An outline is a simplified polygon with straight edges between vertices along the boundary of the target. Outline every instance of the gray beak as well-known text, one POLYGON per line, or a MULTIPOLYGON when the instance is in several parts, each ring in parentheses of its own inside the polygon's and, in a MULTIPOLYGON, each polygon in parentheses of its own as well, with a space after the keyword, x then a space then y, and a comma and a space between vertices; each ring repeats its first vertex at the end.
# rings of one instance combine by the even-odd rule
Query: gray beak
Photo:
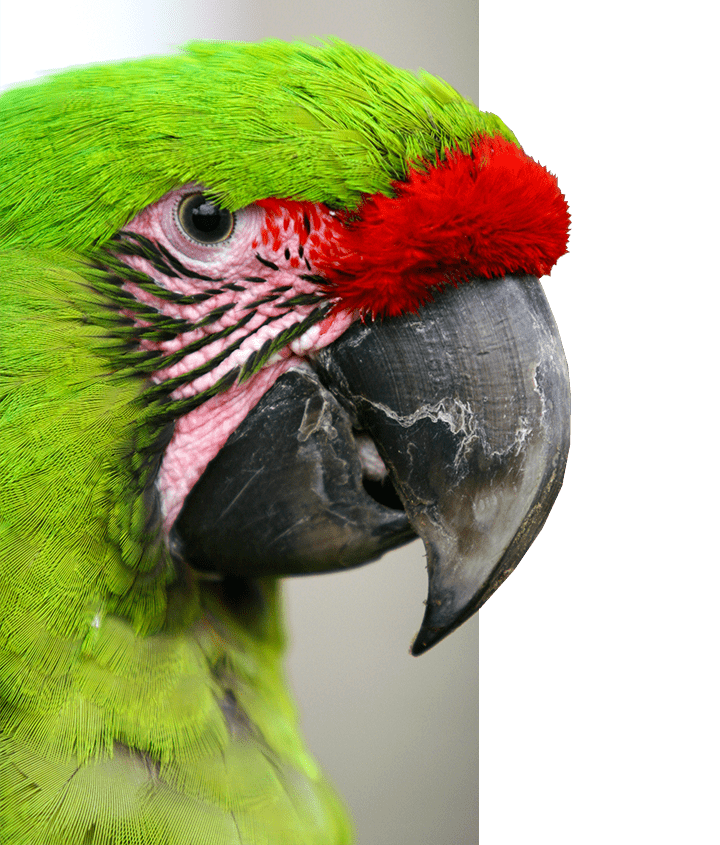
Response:
POLYGON ((555 322, 538 279, 527 276, 508 276, 492 280, 472 280, 444 290, 416 314, 351 327, 338 341, 318 354, 311 370, 287 373, 278 381, 228 441, 189 496, 175 528, 185 555, 194 567, 243 576, 302 574, 359 565, 419 535, 426 549, 430 588, 424 618, 411 652, 422 654, 472 615, 515 568, 542 527, 561 486, 569 445, 570 398, 567 367, 555 322))

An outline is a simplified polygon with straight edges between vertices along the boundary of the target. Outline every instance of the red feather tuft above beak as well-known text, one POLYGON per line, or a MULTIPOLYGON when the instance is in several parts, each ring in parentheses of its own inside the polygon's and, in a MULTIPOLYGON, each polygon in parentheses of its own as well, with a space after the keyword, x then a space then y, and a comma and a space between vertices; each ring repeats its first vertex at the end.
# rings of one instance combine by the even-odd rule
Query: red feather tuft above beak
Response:
POLYGON ((338 305, 371 316, 393 316, 415 310, 432 297, 432 290, 472 275, 490 279, 510 273, 544 276, 566 251, 569 223, 568 206, 554 176, 515 145, 500 136, 478 138, 470 154, 447 150, 446 160, 414 165, 405 181, 393 182, 394 197, 375 195, 367 198, 359 209, 339 216, 342 223, 314 259, 314 268, 330 281, 338 305))

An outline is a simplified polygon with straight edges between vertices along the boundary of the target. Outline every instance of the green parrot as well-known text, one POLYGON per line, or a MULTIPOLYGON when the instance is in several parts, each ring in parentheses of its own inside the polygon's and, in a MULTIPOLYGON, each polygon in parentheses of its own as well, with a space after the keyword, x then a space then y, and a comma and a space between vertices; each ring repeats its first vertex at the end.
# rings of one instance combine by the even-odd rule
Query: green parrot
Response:
POLYGON ((569 216, 555 177, 525 153, 508 127, 429 74, 401 71, 363 51, 333 39, 317 47, 296 43, 192 43, 174 55, 75 69, 3 93, 0 104, 0 844, 13 845, 338 845, 353 840, 344 807, 304 746, 281 666, 285 645, 278 578, 357 566, 420 536, 427 551, 429 594, 413 653, 423 653, 473 614, 514 568, 543 525, 562 482, 569 441, 569 378, 557 330, 539 281, 566 250, 569 216))

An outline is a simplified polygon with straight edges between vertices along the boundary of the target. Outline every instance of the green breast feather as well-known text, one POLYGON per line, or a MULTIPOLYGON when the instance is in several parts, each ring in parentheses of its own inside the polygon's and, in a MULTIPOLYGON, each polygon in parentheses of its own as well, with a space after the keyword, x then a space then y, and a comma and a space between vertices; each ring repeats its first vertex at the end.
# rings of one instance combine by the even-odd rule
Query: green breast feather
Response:
POLYGON ((277 587, 262 581, 239 619, 240 596, 231 614, 217 591, 181 581, 155 537, 145 539, 143 501, 126 495, 135 487, 132 456, 142 443, 141 382, 109 367, 106 333, 86 319, 99 305, 85 288, 84 266, 67 254, 24 251, 3 255, 1 418, 2 596, 0 654, 0 842, 56 843, 341 842, 350 838, 341 808, 303 747, 279 665, 283 639, 279 621, 277 587))

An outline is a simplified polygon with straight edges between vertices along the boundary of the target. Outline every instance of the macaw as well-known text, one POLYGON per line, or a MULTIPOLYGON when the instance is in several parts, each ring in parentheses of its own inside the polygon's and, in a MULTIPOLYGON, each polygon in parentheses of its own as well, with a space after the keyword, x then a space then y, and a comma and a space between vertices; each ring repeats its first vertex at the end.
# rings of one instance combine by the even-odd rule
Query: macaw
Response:
POLYGON ((369 53, 333 39, 317 47, 298 43, 190 43, 177 54, 75 69, 5 92, 0 99, 0 784, 0 842, 4 845, 337 845, 353 839, 344 807, 304 746, 284 676, 280 577, 359 566, 420 535, 426 549, 430 592, 413 654, 425 652, 473 614, 514 568, 540 530, 560 488, 569 444, 569 387, 560 337, 539 281, 566 250, 569 209, 553 175, 527 155, 501 119, 479 110, 437 77, 395 69, 369 53))

